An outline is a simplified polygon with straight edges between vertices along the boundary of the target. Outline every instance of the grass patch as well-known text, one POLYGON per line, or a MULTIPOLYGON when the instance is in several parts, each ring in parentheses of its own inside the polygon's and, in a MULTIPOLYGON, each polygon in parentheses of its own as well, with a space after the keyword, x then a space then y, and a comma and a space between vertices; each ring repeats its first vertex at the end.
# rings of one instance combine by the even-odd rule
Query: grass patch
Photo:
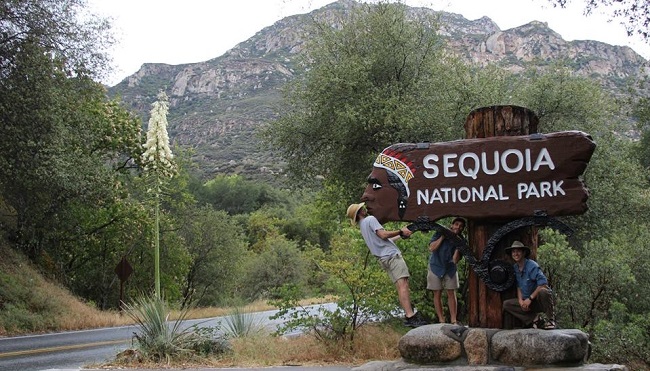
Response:
MULTIPOLYGON (((210 356, 198 359, 171 360, 166 366, 176 368, 237 367, 301 366, 328 365, 344 365, 349 366, 360 365, 375 360, 382 360, 391 361, 400 358, 397 344, 406 331, 399 326, 394 327, 380 324, 367 325, 360 329, 352 344, 343 344, 339 342, 325 343, 310 335, 306 335, 287 338, 261 334, 230 339, 230 351, 219 356, 210 356)), ((145 362, 129 363, 122 359, 116 362, 100 365, 104 367, 141 367, 152 368, 161 367, 159 363, 149 361, 145 362)))
POLYGON ((48 280, 41 276, 36 268, 21 254, 0 243, 0 301, 0 336, 10 336, 57 331, 82 330, 81 329, 119 326, 133 322, 122 314, 116 311, 101 311, 84 302, 59 285, 48 280))
POLYGON ((268 336, 256 336, 231 339, 232 352, 220 359, 213 359, 209 365, 215 366, 228 367, 236 366, 241 367, 259 367, 283 365, 330 365, 334 364, 349 365, 359 365, 374 360, 394 360, 400 357, 397 345, 403 334, 399 329, 383 325, 367 325, 360 329, 353 343, 345 344, 341 342, 324 343, 309 335, 288 338, 268 336))

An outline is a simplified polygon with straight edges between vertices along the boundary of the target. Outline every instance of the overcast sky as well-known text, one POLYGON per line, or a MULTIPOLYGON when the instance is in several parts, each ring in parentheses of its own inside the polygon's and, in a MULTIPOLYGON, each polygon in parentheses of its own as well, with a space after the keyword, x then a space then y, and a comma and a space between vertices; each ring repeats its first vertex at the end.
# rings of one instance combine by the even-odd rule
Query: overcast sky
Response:
MULTIPOLYGON (((119 41, 112 53, 117 68, 105 83, 112 86, 138 70, 143 63, 158 63, 177 64, 201 62, 217 57, 262 29, 287 16, 308 12, 333 2, 331 0, 96 0, 87 0, 95 13, 113 18, 114 30, 119 41)), ((545 22, 566 40, 596 40, 615 45, 628 45, 645 58, 650 60, 650 46, 635 38, 627 36, 624 27, 615 22, 607 22, 607 16, 600 14, 586 16, 582 14, 584 0, 574 0, 569 9, 556 9, 546 0, 404 0, 409 6, 421 6, 460 14, 471 21, 487 15, 503 30, 523 25, 534 20, 545 22)))

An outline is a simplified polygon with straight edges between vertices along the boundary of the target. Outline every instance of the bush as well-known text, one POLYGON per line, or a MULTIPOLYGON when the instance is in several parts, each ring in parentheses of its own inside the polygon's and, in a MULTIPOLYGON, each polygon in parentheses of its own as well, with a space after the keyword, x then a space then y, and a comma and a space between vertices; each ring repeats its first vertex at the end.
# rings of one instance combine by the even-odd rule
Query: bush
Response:
POLYGON ((611 305, 609 318, 598 322, 594 329, 593 339, 593 349, 592 360, 601 363, 614 363, 625 364, 632 370, 650 370, 650 312, 643 315, 629 314, 625 305, 616 302, 611 305))
POLYGON ((255 312, 245 311, 238 307, 235 307, 228 316, 224 317, 222 323, 225 323, 224 333, 231 338, 247 337, 248 336, 259 334, 264 330, 264 319, 256 316, 255 312))
POLYGON ((304 290, 306 285, 308 276, 307 271, 307 262, 303 257, 295 242, 288 240, 283 236, 279 235, 266 237, 260 253, 246 263, 246 275, 242 281, 242 292, 245 298, 252 300, 267 298, 278 288, 290 283, 300 286, 304 290))
POLYGON ((214 335, 219 332, 215 329, 198 329, 197 326, 184 327, 184 322, 188 314, 188 310, 181 311, 178 319, 172 323, 168 323, 170 311, 166 302, 160 298, 144 296, 137 300, 135 304, 126 306, 127 313, 140 327, 140 333, 134 335, 141 355, 146 360, 156 362, 166 361, 166 363, 191 358, 198 355, 219 354, 227 351, 228 347, 224 340, 214 335))
POLYGON ((357 230, 348 228, 333 238, 330 251, 323 254, 313 254, 315 266, 329 277, 327 284, 338 295, 335 305, 314 307, 301 305, 298 301, 303 297, 300 288, 289 283, 275 293, 276 300, 271 303, 280 309, 273 318, 283 318, 287 320, 279 327, 278 334, 295 331, 307 331, 326 344, 353 345, 356 332, 365 324, 390 318, 399 311, 394 285, 377 263, 369 254, 366 246, 357 230))

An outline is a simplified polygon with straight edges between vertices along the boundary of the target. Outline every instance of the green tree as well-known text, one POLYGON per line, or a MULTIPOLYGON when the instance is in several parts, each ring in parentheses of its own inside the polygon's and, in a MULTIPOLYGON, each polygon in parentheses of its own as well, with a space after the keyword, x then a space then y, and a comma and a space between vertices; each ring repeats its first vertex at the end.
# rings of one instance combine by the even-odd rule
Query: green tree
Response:
POLYGON ((136 244, 141 235, 134 230, 140 221, 140 209, 131 197, 133 159, 140 155, 140 122, 116 101, 107 100, 105 88, 91 79, 104 73, 109 65, 105 51, 112 41, 108 22, 87 12, 83 0, 64 1, 56 0, 18 0, 2 2, 0 16, 0 135, 0 194, 10 216, 1 227, 12 243, 40 265, 44 271, 68 285, 74 292, 95 302, 103 308, 110 302, 117 304, 113 270, 125 248, 136 244))
POLYGON ((242 264, 249 257, 241 228, 226 212, 215 210, 209 207, 202 207, 187 215, 181 225, 180 234, 183 238, 191 258, 191 262, 183 290, 183 308, 192 304, 200 306, 215 306, 222 305, 233 299, 236 290, 237 278, 243 275, 242 264))
POLYGON ((592 338, 594 352, 591 358, 601 363, 615 363, 624 364, 632 370, 647 370, 650 362, 650 313, 640 314, 630 313, 622 303, 614 302, 611 306, 608 318, 599 322, 596 326, 592 338))
POLYGON ((225 175, 221 174, 208 181, 201 187, 197 191, 197 199, 200 204, 209 204, 218 210, 223 210, 227 212, 231 215, 240 214, 245 214, 253 212, 264 206, 283 205, 290 205, 291 196, 267 184, 250 181, 239 175, 225 175))
POLYGON ((585 182, 590 191, 590 197, 588 201, 589 211, 582 215, 565 219, 574 229, 578 240, 606 238, 616 231, 625 228, 629 220, 648 222, 647 216, 649 211, 644 189, 647 189, 648 172, 640 166, 635 153, 635 144, 619 134, 630 124, 624 121, 624 114, 618 101, 605 91, 595 82, 585 78, 574 76, 560 61, 546 71, 532 70, 525 73, 513 90, 514 103, 532 109, 540 118, 539 131, 543 133, 567 130, 581 130, 591 135, 597 146, 584 175, 585 182))
POLYGON ((0 64, 1 68, 0 79, 4 79, 12 70, 25 43, 36 43, 40 49, 52 55, 57 55, 63 62, 63 69, 71 74, 98 77, 104 73, 110 65, 107 50, 115 42, 110 29, 111 25, 108 20, 92 14, 88 11, 86 0, 3 0, 0 6, 0 64))
POLYGON ((640 96, 637 101, 633 103, 633 114, 637 121, 637 129, 641 135, 640 141, 638 143, 638 148, 637 152, 641 163, 644 168, 649 169, 650 167, 650 97, 644 96, 640 96))
POLYGON ((102 86, 85 77, 68 77, 59 60, 50 58, 38 44, 28 40, 16 57, 10 73, 0 81, 0 110, 1 134, 4 140, 0 144, 0 191, 7 204, 12 207, 15 218, 7 236, 35 261, 47 248, 54 249, 60 247, 57 241, 82 236, 100 228, 95 226, 79 231, 80 221, 70 223, 72 208, 92 204, 96 209, 107 208, 128 195, 122 186, 128 176, 125 172, 130 164, 129 158, 140 151, 138 144, 140 129, 138 121, 115 102, 108 101, 102 86), (67 219, 69 223, 61 223, 61 219, 67 219))
POLYGON ((307 278, 307 262, 298 248, 296 243, 280 235, 273 235, 266 238, 262 247, 262 251, 246 261, 244 265, 245 274, 240 282, 242 295, 245 299, 252 300, 271 297, 275 290, 287 284, 291 284, 300 288, 304 295, 307 278))
POLYGON ((119 303, 120 283, 114 269, 123 257, 127 257, 135 272, 126 283, 134 282, 134 278, 142 274, 143 270, 131 257, 133 251, 145 249, 145 232, 149 224, 146 211, 136 200, 125 200, 106 207, 98 208, 93 205, 77 204, 69 208, 61 218, 59 223, 65 228, 60 235, 55 248, 50 249, 44 264, 55 264, 54 268, 46 266, 48 272, 55 273, 60 282, 77 295, 103 309, 117 308, 119 303))
POLYGON ((307 46, 303 77, 294 82, 287 91, 287 105, 280 119, 270 124, 263 133, 268 142, 282 153, 288 163, 288 172, 296 184, 324 184, 324 189, 334 193, 330 198, 338 200, 358 199, 370 166, 377 153, 392 143, 403 142, 441 141, 460 138, 462 124, 468 112, 478 105, 499 103, 502 99, 501 89, 490 88, 502 82, 503 78, 485 79, 488 73, 500 76, 495 70, 478 71, 464 65, 444 52, 442 40, 437 34, 437 20, 432 17, 415 18, 410 16, 404 4, 381 1, 376 4, 356 4, 345 19, 337 20, 336 24, 316 24, 313 42, 307 46))
POLYGON ((628 257, 627 263, 635 279, 636 284, 627 286, 621 290, 622 297, 618 300, 632 313, 641 315, 650 313, 650 285, 640 284, 638 283, 650 282, 650 256, 642 252, 643 247, 650 241, 650 223, 645 222, 637 223, 628 219, 628 224, 623 233, 617 233, 612 238, 618 246, 621 246, 621 254, 628 257))
POLYGON ((540 118, 539 131, 545 133, 567 130, 582 130, 595 137, 613 131, 620 131, 623 127, 623 123, 619 117, 620 107, 616 100, 599 85, 596 81, 574 75, 563 61, 557 61, 544 70, 533 68, 526 70, 518 80, 513 92, 513 103, 529 108, 540 118))
POLYGON ((549 243, 540 246, 539 253, 540 266, 550 269, 549 273, 558 301, 558 321, 563 328, 581 328, 591 333, 598 322, 607 317, 612 302, 621 300, 621 290, 630 285, 634 285, 635 279, 628 263, 630 257, 625 253, 621 246, 608 240, 604 239, 585 242, 582 246, 579 254, 569 248, 567 244, 556 237, 550 239, 549 243))
POLYGON ((548 278, 556 299, 556 313, 559 324, 564 328, 580 328, 588 332, 593 343, 594 352, 591 358, 593 362, 608 363, 623 363, 634 369, 646 369, 648 364, 648 355, 647 346, 650 339, 648 316, 650 312, 647 298, 649 294, 646 285, 640 284, 647 281, 650 270, 647 255, 639 252, 639 246, 643 246, 648 237, 648 225, 628 221, 627 228, 611 235, 609 240, 599 240, 585 243, 576 250, 570 246, 565 236, 551 230, 545 230, 540 233, 543 243, 538 250, 538 258, 548 278))
POLYGON ((638 162, 634 152, 634 144, 630 140, 615 133, 607 133, 596 138, 598 146, 585 175, 585 181, 590 191, 590 197, 588 201, 589 211, 583 215, 572 218, 572 224, 576 230, 576 237, 583 240, 607 238, 622 230, 627 230, 632 225, 647 225, 650 221, 650 204, 648 200, 648 169, 644 169, 638 162))

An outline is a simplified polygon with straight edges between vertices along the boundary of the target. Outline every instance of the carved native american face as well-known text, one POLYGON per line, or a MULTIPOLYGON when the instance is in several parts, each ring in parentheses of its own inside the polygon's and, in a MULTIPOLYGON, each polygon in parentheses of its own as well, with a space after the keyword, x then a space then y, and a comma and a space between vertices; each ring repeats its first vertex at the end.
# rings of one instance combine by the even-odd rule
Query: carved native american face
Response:
POLYGON ((382 223, 399 220, 401 219, 406 208, 406 203, 407 197, 404 190, 399 189, 402 184, 398 178, 387 170, 375 167, 367 179, 368 184, 362 196, 361 200, 365 202, 366 208, 369 214, 374 216, 382 223))

